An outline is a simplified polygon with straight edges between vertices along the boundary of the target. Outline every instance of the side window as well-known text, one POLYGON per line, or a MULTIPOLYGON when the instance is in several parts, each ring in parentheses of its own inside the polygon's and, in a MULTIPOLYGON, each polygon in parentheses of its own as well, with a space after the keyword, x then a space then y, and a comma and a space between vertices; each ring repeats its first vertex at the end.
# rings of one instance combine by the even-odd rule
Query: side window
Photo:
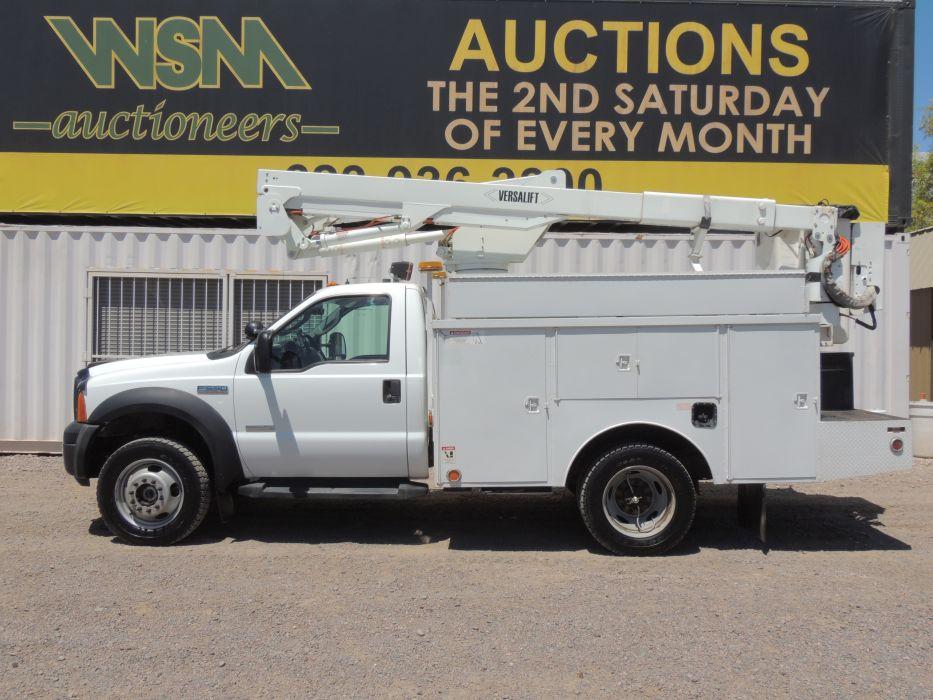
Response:
POLYGON ((315 364, 327 362, 362 362, 389 361, 390 302, 389 297, 380 295, 336 297, 313 304, 276 332, 272 340, 272 370, 300 370, 315 364))

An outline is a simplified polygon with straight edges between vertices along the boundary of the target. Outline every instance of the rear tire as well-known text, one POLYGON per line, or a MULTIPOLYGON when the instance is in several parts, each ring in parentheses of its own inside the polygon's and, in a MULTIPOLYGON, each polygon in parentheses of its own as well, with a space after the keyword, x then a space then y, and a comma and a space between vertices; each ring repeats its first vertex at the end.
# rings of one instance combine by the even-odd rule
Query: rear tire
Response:
POLYGON ((612 449, 594 462, 585 476, 578 493, 578 505, 585 524, 593 536, 604 547, 615 554, 652 555, 669 551, 681 541, 692 525, 696 506, 696 493, 692 477, 682 463, 670 453, 653 445, 629 444, 612 449))
POLYGON ((152 437, 134 440, 118 448, 107 460, 102 468, 97 485, 98 506, 102 517, 113 535, 130 544, 155 546, 175 543, 190 535, 203 521, 209 509, 211 498, 210 478, 199 458, 185 446, 169 439, 152 437))

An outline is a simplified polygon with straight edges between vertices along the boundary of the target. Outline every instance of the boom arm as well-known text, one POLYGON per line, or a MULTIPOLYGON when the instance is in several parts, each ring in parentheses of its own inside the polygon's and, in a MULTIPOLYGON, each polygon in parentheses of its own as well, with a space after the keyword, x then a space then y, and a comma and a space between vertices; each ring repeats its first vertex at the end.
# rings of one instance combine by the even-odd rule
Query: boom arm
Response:
POLYGON ((506 270, 509 263, 523 261, 548 226, 564 220, 603 220, 690 230, 695 236, 690 258, 698 270, 703 238, 710 229, 772 236, 789 235, 806 242, 802 263, 816 278, 809 276, 811 301, 821 301, 820 282, 824 274, 823 261, 837 245, 838 208, 824 205, 809 206, 777 204, 774 200, 655 192, 634 193, 567 189, 563 171, 549 171, 527 178, 478 183, 266 170, 258 171, 257 225, 261 234, 285 238, 290 257, 327 256, 439 240, 439 253, 452 270, 506 270), (363 221, 369 224, 350 226, 344 224, 363 221))

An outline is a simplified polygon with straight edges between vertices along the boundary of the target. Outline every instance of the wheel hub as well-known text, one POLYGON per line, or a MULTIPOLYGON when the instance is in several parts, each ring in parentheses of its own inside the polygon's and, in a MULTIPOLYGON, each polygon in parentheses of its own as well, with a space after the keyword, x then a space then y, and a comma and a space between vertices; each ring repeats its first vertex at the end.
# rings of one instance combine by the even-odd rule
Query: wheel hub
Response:
POLYGON ((177 472, 166 462, 156 459, 145 459, 130 464, 123 471, 117 481, 114 495, 119 513, 129 524, 145 529, 165 526, 177 517, 183 501, 183 489, 181 480, 177 472))
POLYGON ((159 498, 159 492, 155 487, 147 483, 137 488, 136 495, 136 499, 141 505, 150 506, 154 504, 159 498))
POLYGON ((638 539, 654 536, 663 530, 671 521, 676 505, 674 492, 670 482, 664 474, 655 468, 640 465, 624 467, 612 477, 605 487, 603 500, 604 512, 611 525, 622 534, 638 539))

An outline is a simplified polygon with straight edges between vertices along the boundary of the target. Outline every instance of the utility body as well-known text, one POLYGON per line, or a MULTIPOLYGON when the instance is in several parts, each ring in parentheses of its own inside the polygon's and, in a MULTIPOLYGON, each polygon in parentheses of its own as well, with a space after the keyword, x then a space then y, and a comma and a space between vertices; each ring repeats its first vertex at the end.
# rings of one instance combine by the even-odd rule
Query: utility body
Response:
POLYGON ((344 254, 370 248, 436 240, 447 272, 429 271, 424 287, 408 282, 328 286, 264 329, 251 327, 243 344, 213 353, 156 357, 97 365, 81 371, 75 382, 75 420, 65 432, 65 468, 82 483, 99 476, 98 497, 105 520, 118 536, 140 544, 166 544, 195 530, 212 498, 230 515, 235 498, 413 497, 440 490, 570 490, 575 494, 585 523, 599 543, 619 553, 658 553, 675 546, 691 526, 699 481, 741 484, 745 511, 759 517, 764 482, 809 482, 910 468, 910 423, 904 418, 858 410, 844 401, 852 386, 828 392, 820 360, 880 306, 884 226, 859 225, 847 210, 829 206, 784 206, 771 201, 673 194, 592 192, 565 189, 561 172, 484 184, 260 171, 258 187, 258 227, 266 235, 284 238, 292 256, 344 254), (595 219, 692 231, 691 273, 528 276, 508 273, 509 264, 523 260, 548 225, 573 219, 595 219), (760 271, 703 272, 703 239, 710 230, 745 231, 758 238, 760 271))

